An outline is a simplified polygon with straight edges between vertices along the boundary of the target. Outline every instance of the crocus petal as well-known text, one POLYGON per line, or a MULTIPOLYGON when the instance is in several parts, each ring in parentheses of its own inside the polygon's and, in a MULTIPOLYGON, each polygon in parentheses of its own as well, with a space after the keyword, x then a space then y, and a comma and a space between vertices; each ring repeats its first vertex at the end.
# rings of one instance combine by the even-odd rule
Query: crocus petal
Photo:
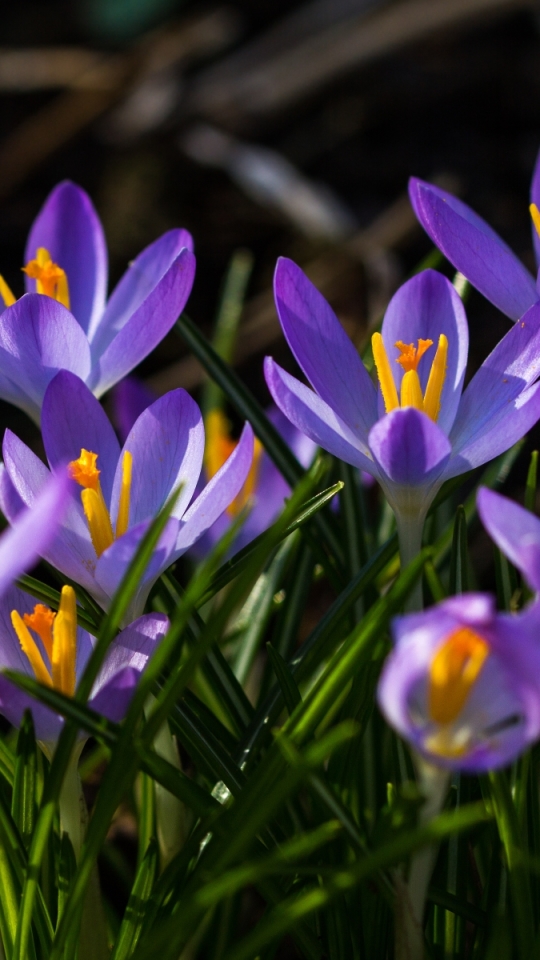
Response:
POLYGON ((401 409, 397 409, 382 418, 372 429, 369 436, 369 441, 371 452, 383 475, 394 483, 408 487, 419 487, 433 482, 442 472, 450 456, 451 447, 447 437, 433 421, 423 413, 410 406, 401 409))
MULTIPOLYGON (((65 514, 48 548, 43 551, 43 557, 68 577, 79 583, 87 589, 92 590, 95 586, 92 570, 95 563, 95 553, 83 514, 77 489, 71 481, 67 493, 65 514)), ((10 490, 5 478, 2 479, 2 509, 12 524, 19 514, 17 496, 25 504, 32 507, 44 488, 50 476, 50 472, 36 455, 10 431, 6 429, 3 445, 3 453, 6 472, 14 491, 10 490)), ((67 470, 62 475, 67 476, 67 470)))
POLYGON ((111 295, 102 317, 93 325, 88 334, 94 353, 98 355, 103 352, 167 272, 184 248, 193 252, 193 241, 191 235, 184 229, 175 229, 167 232, 141 252, 130 265, 111 295))
MULTIPOLYGON (((96 591, 106 600, 97 600, 106 610, 112 597, 122 581, 141 541, 151 522, 147 521, 132 528, 114 542, 99 558, 95 566, 95 586, 90 592, 97 598, 96 591)), ((125 617, 125 622, 129 623, 142 613, 150 588, 157 578, 173 561, 179 526, 179 521, 173 518, 168 521, 142 577, 125 617)))
POLYGON ((482 365, 464 392, 450 436, 453 449, 451 470, 453 475, 485 462, 508 448, 522 436, 538 420, 538 402, 535 385, 525 390, 540 375, 540 305, 536 305, 505 335, 482 365))
MULTIPOLYGON (((530 198, 531 202, 535 204, 540 210, 540 152, 538 153, 536 161, 531 184, 530 198)), ((540 238, 533 222, 531 221, 533 244, 535 252, 537 265, 540 267, 540 238)))
POLYGON ((120 452, 120 446, 110 422, 101 405, 88 388, 78 377, 66 371, 60 371, 49 384, 44 397, 42 412, 42 431, 45 450, 52 469, 78 459, 83 448, 98 455, 97 465, 100 472, 100 483, 106 503, 110 502, 115 472, 120 452))
POLYGON ((510 401, 506 411, 500 411, 500 417, 495 417, 481 430, 475 431, 464 444, 454 451, 446 471, 446 479, 455 476, 488 462, 507 450, 523 437, 540 420, 540 381, 521 393, 514 401, 510 401))
POLYGON ((39 742, 53 743, 58 739, 64 724, 63 718, 38 701, 29 694, 21 690, 8 680, 4 675, 0 673, 0 712, 14 727, 20 727, 25 711, 30 711, 32 715, 36 737, 39 742))
POLYGON ((190 294, 195 272, 195 258, 189 250, 184 248, 171 266, 108 345, 100 357, 97 351, 97 344, 92 347, 94 359, 95 381, 91 383, 94 393, 100 396, 142 361, 167 334, 181 313, 190 294))
POLYGON ((265 378, 272 397, 279 408, 294 425, 325 450, 351 464, 378 476, 378 472, 369 454, 368 448, 345 422, 337 415, 332 407, 311 390, 276 364, 271 357, 266 357, 264 364, 265 378))
POLYGON ((169 622, 168 618, 162 614, 148 614, 140 617, 128 626, 118 635, 110 646, 94 686, 93 697, 120 671, 129 668, 139 673, 145 668, 148 660, 168 630, 169 622))
POLYGON ((38 558, 42 556, 55 536, 57 528, 67 505, 69 479, 65 474, 51 478, 35 501, 34 506, 18 516, 13 527, 0 537, 0 595, 12 581, 34 565, 38 558))
POLYGON ((50 297, 39 294, 28 294, 4 311, 0 317, 0 366, 4 374, 20 391, 24 401, 24 409, 38 421, 45 391, 48 384, 60 369, 67 369, 86 381, 91 369, 90 351, 84 332, 68 310, 50 297))
MULTIPOLYGON (((23 503, 27 506, 33 506, 36 498, 45 486, 51 474, 43 462, 10 430, 6 429, 3 441, 3 454, 4 464, 10 480, 23 503)), ((13 517, 7 514, 8 520, 13 523, 13 517)))
POLYGON ((111 399, 113 410, 113 421, 116 426, 122 443, 124 443, 131 429, 142 412, 157 399, 156 395, 140 380, 135 376, 128 376, 114 386, 111 392, 111 399))
POLYGON ((132 667, 125 667, 112 676, 101 688, 97 694, 90 699, 88 703, 89 707, 113 722, 120 722, 125 716, 140 677, 140 672, 132 667))
MULTIPOLYGON (((88 332, 94 320, 102 314, 105 304, 108 271, 106 246, 102 226, 91 200, 83 190, 68 180, 57 186, 50 194, 31 228, 26 247, 26 262, 35 258, 38 247, 46 248, 54 261, 66 272, 69 287, 71 311, 84 331, 88 332)), ((35 292, 35 281, 27 278, 26 283, 28 292, 35 292)))
POLYGON ((296 264, 287 258, 280 258, 277 264, 274 282, 275 301, 284 334, 294 355, 307 378, 321 398, 334 409, 341 419, 365 441, 370 428, 377 418, 376 390, 355 348, 326 300, 296 264))
POLYGON ((252 463, 254 439, 251 426, 246 422, 236 448, 220 469, 209 482, 199 496, 189 508, 182 519, 175 549, 175 559, 192 546, 213 524, 239 494, 246 480, 252 463))
POLYGON ((477 507, 483 524, 492 539, 500 549, 521 572, 534 591, 540 591, 540 520, 530 512, 509 499, 486 488, 480 488, 477 497, 477 507))
POLYGON ((511 319, 518 320, 538 299, 534 279, 510 249, 487 223, 465 204, 445 191, 415 178, 411 178, 409 186, 410 199, 417 217, 429 236, 446 257, 482 294, 511 319))
POLYGON ((444 432, 448 433, 454 421, 463 387, 468 351, 468 327, 464 308, 461 299, 452 285, 444 276, 433 270, 425 270, 413 277, 400 287, 390 302, 384 318, 381 331, 398 391, 404 374, 402 366, 394 360, 401 354, 395 345, 397 341, 416 344, 419 339, 432 339, 433 345, 419 363, 418 372, 423 392, 426 387, 433 359, 441 333, 447 336, 448 342, 447 370, 441 397, 441 404, 437 424, 444 432))
MULTIPOLYGON (((173 510, 173 516, 181 517, 192 497, 201 471, 204 449, 204 428, 200 409, 184 389, 175 389, 158 399, 142 413, 128 436, 124 449, 132 453, 133 461, 131 490, 130 525, 134 525, 157 514, 173 491, 181 487, 181 492, 173 510)), ((122 478, 122 455, 117 468, 111 504, 111 517, 116 518, 122 478)))

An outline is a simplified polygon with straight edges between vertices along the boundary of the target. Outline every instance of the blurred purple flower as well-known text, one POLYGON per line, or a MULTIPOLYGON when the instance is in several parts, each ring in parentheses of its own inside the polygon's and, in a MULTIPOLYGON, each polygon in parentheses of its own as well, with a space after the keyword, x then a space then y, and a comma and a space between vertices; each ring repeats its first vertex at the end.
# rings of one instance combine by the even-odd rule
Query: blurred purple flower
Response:
POLYGON ((70 182, 63 182, 52 191, 31 229, 26 250, 26 295, 17 301, 4 280, 0 277, 0 297, 5 306, 0 317, 0 397, 20 407, 38 422, 46 386, 60 369, 66 369, 80 377, 98 397, 123 377, 149 354, 170 329, 185 305, 192 287, 195 267, 191 237, 187 231, 179 229, 168 231, 136 257, 106 303, 107 255, 102 227, 91 201, 83 190, 70 182))
POLYGON ((52 477, 43 484, 39 494, 33 500, 31 508, 19 511, 11 529, 4 532, 0 538, 0 598, 18 577, 32 567, 48 548, 55 535, 69 504, 69 488, 73 485, 64 471, 57 476, 52 477))
POLYGON ((537 605, 521 615, 497 614, 491 597, 480 594, 465 594, 447 600, 427 611, 398 618, 393 623, 394 648, 385 663, 378 686, 378 703, 389 724, 424 757, 434 765, 470 772, 481 772, 506 765, 540 736, 540 613, 537 605))
POLYGON ((292 260, 280 259, 275 274, 275 299, 283 331, 296 360, 313 387, 313 391, 278 366, 271 357, 265 360, 265 376, 274 400, 291 422, 324 449, 376 477, 395 513, 403 558, 408 559, 419 547, 426 511, 443 482, 492 459, 515 443, 540 417, 540 382, 535 382, 540 372, 540 305, 533 307, 498 344, 463 392, 468 349, 468 329, 463 303, 447 279, 431 269, 414 276, 397 291, 387 309, 380 334, 375 334, 372 343, 379 384, 377 391, 358 354, 327 302, 292 260), (432 364, 422 357, 435 344, 432 364))
MULTIPOLYGON (((412 205, 418 219, 433 242, 450 262, 490 301, 511 319, 517 320, 534 304, 540 299, 540 287, 538 283, 507 245, 489 225, 469 207, 446 191, 416 178, 410 178, 409 192, 412 205)), ((537 266, 540 266, 540 153, 534 168, 530 194, 533 243, 537 266)))
MULTIPOLYGON (((28 594, 12 586, 0 601, 0 669, 15 670, 31 676, 69 696, 73 695, 95 644, 95 638, 77 624, 76 603, 74 589, 68 586, 62 590, 59 612, 55 614, 28 594)), ((90 707, 114 722, 122 721, 140 676, 156 646, 168 629, 168 620, 163 614, 141 616, 121 632, 110 646, 93 687, 88 703, 90 707)), ((0 673, 0 711, 14 726, 19 726, 25 710, 31 710, 37 739, 44 744, 49 755, 63 727, 64 719, 26 693, 19 689, 0 673)))
MULTIPOLYGON (((102 407, 82 381, 67 371, 59 372, 46 390, 42 414, 43 442, 51 469, 56 472, 69 463, 72 476, 80 484, 70 493, 68 513, 43 557, 68 577, 86 588, 101 606, 106 609, 127 568, 146 529, 174 491, 181 489, 172 514, 134 597, 125 622, 131 621, 143 611, 150 588, 161 573, 196 542, 238 495, 248 475, 253 455, 253 432, 246 423, 237 448, 196 499, 192 502, 202 465, 204 446, 204 429, 200 409, 183 389, 174 390, 157 400, 138 417, 121 451, 116 435, 102 407)), ((45 464, 10 431, 6 431, 3 447, 4 467, 0 476, 0 506, 11 521, 25 504, 31 505, 50 474, 45 464)))

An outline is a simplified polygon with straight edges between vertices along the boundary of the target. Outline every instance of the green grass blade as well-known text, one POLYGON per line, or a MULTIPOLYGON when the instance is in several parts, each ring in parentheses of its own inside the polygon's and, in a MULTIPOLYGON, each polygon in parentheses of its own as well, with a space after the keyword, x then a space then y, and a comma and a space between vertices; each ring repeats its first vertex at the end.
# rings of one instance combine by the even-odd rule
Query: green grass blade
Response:
POLYGON ((290 715, 292 714, 297 705, 302 701, 301 695, 290 668, 278 651, 274 649, 270 643, 267 643, 266 648, 282 694, 284 703, 290 715))
POLYGON ((156 840, 152 840, 149 844, 144 857, 137 871, 135 880, 110 960, 129 960, 136 946, 140 936, 157 872, 159 859, 156 840))
POLYGON ((12 815, 15 823, 19 830, 25 846, 29 845, 34 826, 36 806, 37 750, 32 717, 31 712, 26 710, 17 738, 15 771, 12 798, 12 815))

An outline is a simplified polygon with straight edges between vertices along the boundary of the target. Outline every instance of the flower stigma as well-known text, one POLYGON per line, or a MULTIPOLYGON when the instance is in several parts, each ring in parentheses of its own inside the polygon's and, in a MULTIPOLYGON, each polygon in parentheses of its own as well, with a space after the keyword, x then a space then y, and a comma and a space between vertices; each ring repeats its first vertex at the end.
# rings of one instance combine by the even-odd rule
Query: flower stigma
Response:
POLYGON ((400 352, 400 356, 395 359, 402 366, 404 373, 401 384, 401 395, 399 396, 383 339, 380 333, 375 333, 372 338, 373 355, 386 411, 388 413, 395 409, 411 406, 427 414, 433 421, 437 420, 440 410, 441 397, 446 375, 448 344, 448 340, 444 333, 440 335, 436 352, 432 364, 425 392, 423 393, 417 370, 420 360, 433 343, 430 339, 419 339, 416 346, 398 341, 394 345, 400 352))
POLYGON ((67 585, 62 588, 59 609, 57 614, 41 604, 36 604, 32 614, 25 614, 22 618, 16 609, 11 612, 11 621, 23 651, 30 663, 38 681, 69 696, 74 696, 76 684, 77 627, 76 596, 72 587, 67 585), (39 637, 48 662, 48 666, 36 641, 30 631, 34 632, 39 637))
MULTIPOLYGON (((218 409, 212 409, 205 418, 206 447, 205 445, 204 464, 206 473, 209 480, 218 472, 239 444, 230 437, 230 426, 223 412, 218 409)), ((227 509, 227 513, 232 517, 236 517, 247 504, 255 493, 258 485, 260 461, 263 450, 262 443, 255 437, 253 461, 243 488, 227 509)))
POLYGON ((115 534, 114 534, 109 512, 104 499, 99 479, 100 471, 97 467, 98 455, 83 448, 79 458, 69 463, 68 468, 71 476, 82 488, 81 499, 93 546, 98 558, 119 537, 127 531, 129 522, 132 470, 132 454, 128 451, 124 451, 122 462, 122 477, 115 534))
MULTIPOLYGON (((22 269, 30 279, 36 279, 36 292, 50 297, 59 302, 68 309, 70 309, 70 301, 68 281, 65 271, 57 264, 53 262, 49 252, 46 248, 41 247, 36 250, 36 257, 28 262, 22 269)), ((0 275, 0 295, 6 307, 13 305, 17 299, 4 279, 0 275)))
POLYGON ((468 627, 462 627, 454 631, 442 644, 435 653, 429 669, 427 698, 429 719, 441 729, 427 738, 426 745, 431 751, 449 757, 462 755, 466 750, 471 737, 471 732, 467 726, 454 725, 469 698, 470 694, 480 675, 490 651, 489 645, 484 638, 468 627))

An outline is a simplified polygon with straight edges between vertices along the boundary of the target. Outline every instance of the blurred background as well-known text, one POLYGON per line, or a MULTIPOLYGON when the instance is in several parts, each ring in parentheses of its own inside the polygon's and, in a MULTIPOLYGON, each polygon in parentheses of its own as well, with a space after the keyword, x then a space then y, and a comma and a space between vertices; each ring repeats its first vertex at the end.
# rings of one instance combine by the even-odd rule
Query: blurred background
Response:
MULTIPOLYGON (((530 177, 540 143, 540 2, 533 0, 230 0, 204 3, 199 0, 50 0, 46 4, 21 0, 3 7, 0 59, 0 270, 17 295, 23 291, 21 268, 26 233, 51 187, 70 177, 90 192, 104 224, 109 247, 111 286, 141 249, 170 227, 185 226, 194 236, 199 270, 187 312, 210 334, 231 260, 241 250, 241 281, 248 285, 233 362, 262 402, 268 401, 261 360, 269 352, 294 371, 294 365, 282 340, 271 294, 272 273, 280 253, 296 259, 330 301, 359 348, 396 288, 431 250, 429 241, 415 222, 405 191, 411 173, 447 186, 476 208, 532 268, 528 198, 530 177)), ((173 331, 137 372, 158 394, 178 385, 197 391, 202 381, 202 370, 173 331)), ((471 371, 507 329, 508 321, 474 292, 467 302, 472 334, 471 371)), ((39 442, 33 427, 21 412, 0 404, 0 425, 7 423, 27 441, 39 442)))
MULTIPOLYGON (((213 3, 176 0, 86 0, 39 3, 21 1, 3 6, 0 58, 0 271, 16 292, 22 292, 21 266, 26 232, 50 189, 62 178, 71 178, 91 193, 103 221, 109 245, 111 284, 142 247, 171 226, 188 227, 195 239, 198 273, 188 312, 207 332, 211 328, 225 274, 234 251, 246 248, 254 256, 235 359, 252 388, 265 400, 260 358, 270 351, 287 363, 269 290, 276 257, 282 253, 296 259, 330 300, 350 334, 360 343, 399 283, 431 248, 415 222, 406 198, 407 178, 413 174, 445 184, 478 209, 532 268, 527 188, 540 141, 540 4, 534 0, 233 0, 213 3)), ((174 386, 198 387, 202 372, 173 333, 139 371, 159 393, 174 386)), ((474 294, 467 305, 473 328, 473 364, 507 328, 506 320, 474 294)))

